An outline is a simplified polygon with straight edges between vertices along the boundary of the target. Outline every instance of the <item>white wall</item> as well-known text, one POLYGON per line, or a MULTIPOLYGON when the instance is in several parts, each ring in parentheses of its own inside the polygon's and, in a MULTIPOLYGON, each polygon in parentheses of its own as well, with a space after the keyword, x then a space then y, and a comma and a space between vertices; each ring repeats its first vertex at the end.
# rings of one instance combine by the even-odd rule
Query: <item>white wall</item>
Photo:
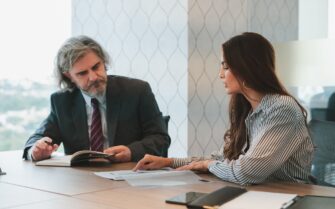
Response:
POLYGON ((335 56, 335 40, 325 39, 320 39, 318 40, 296 41, 274 44, 274 46, 277 56, 277 63, 278 75, 286 86, 334 86, 335 71, 334 69, 335 63, 334 54, 335 56))
POLYGON ((335 39, 335 1, 333 0, 329 0, 328 3, 328 38, 335 39))
POLYGON ((328 38, 328 0, 299 0, 299 40, 308 40, 322 38, 328 38))

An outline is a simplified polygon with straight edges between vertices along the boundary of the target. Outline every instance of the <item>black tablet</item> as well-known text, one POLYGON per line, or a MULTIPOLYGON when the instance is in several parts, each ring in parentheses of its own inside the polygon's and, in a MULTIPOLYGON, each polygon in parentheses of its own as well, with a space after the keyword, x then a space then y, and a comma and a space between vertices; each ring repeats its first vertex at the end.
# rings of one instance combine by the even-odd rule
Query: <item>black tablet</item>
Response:
POLYGON ((186 192, 188 193, 181 194, 173 197, 166 200, 164 201, 167 203, 175 204, 186 205, 190 202, 206 194, 207 193, 193 192, 186 192))

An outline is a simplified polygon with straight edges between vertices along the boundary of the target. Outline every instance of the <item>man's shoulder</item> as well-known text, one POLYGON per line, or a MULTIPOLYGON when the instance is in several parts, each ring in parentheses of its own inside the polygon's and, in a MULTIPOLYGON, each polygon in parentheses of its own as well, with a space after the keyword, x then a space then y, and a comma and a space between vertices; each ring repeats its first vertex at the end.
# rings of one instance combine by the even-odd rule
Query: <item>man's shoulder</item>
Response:
POLYGON ((118 88, 126 90, 131 90, 131 91, 135 89, 141 90, 141 89, 150 87, 149 83, 143 80, 138 79, 124 76, 120 76, 110 75, 108 77, 109 86, 113 87, 112 88, 117 86, 118 88))
POLYGON ((76 88, 72 90, 59 90, 51 94, 51 98, 54 99, 68 99, 72 98, 77 95, 80 91, 76 88))
POLYGON ((109 74, 108 79, 109 81, 113 82, 128 84, 147 84, 147 82, 143 80, 138 79, 124 76, 110 75, 109 74))

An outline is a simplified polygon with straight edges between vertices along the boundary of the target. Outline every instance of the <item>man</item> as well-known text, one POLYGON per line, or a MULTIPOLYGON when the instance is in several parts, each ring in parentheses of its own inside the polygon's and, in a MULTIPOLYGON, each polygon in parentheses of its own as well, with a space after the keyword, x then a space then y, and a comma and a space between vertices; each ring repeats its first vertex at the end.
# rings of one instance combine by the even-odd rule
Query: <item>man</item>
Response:
POLYGON ((48 158, 58 147, 61 142, 64 146, 65 154, 71 154, 77 151, 89 149, 114 154, 113 160, 117 162, 138 161, 147 153, 160 156, 166 156, 170 141, 167 129, 156 101, 148 83, 140 80, 124 77, 107 75, 106 71, 109 60, 109 56, 97 42, 86 36, 79 36, 68 39, 58 51, 55 63, 55 70, 61 91, 51 94, 51 112, 41 125, 25 144, 23 158, 37 161, 48 158))

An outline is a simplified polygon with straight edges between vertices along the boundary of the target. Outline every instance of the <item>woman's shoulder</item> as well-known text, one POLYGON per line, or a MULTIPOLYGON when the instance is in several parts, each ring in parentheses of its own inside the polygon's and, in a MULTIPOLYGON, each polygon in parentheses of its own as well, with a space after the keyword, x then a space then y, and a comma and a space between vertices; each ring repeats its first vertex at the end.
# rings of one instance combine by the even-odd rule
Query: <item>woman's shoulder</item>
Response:
POLYGON ((268 113, 272 113, 278 111, 284 113, 286 112, 288 114, 294 114, 297 116, 303 116, 302 111, 296 100, 291 96, 287 95, 271 94, 267 95, 266 94, 267 111, 268 113))

